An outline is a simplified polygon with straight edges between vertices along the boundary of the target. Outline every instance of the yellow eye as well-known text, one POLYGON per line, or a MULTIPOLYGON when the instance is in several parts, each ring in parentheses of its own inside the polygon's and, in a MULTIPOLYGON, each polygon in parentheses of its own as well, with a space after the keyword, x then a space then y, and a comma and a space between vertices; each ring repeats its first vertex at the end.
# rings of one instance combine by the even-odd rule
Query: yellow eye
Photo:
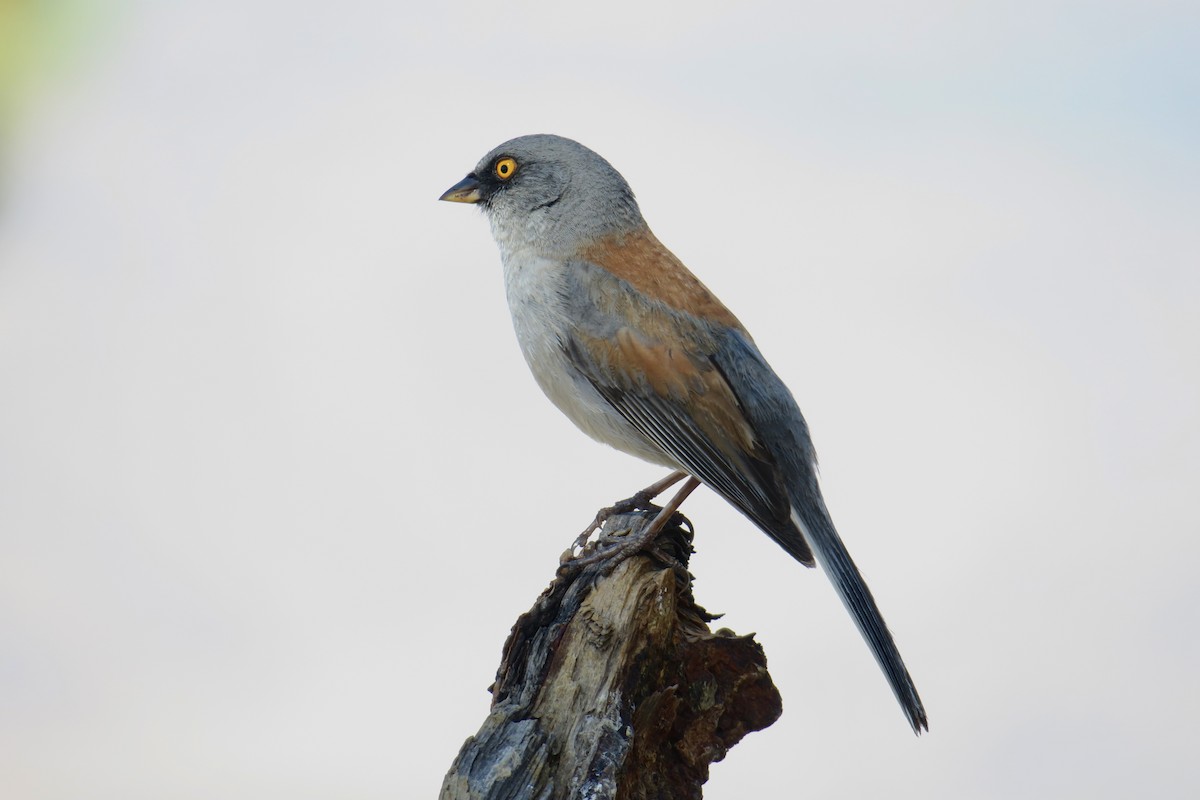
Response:
POLYGON ((504 157, 497 161, 494 167, 495 175, 502 180, 507 180, 515 174, 517 167, 516 161, 510 157, 504 157))

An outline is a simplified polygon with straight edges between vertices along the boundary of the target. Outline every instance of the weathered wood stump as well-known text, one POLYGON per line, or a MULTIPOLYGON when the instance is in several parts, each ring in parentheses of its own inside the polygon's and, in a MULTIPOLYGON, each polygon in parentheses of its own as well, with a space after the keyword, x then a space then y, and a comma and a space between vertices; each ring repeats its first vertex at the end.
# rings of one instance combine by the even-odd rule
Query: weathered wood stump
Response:
MULTIPOLYGON (((715 619, 694 602, 687 565, 692 536, 679 515, 658 537, 655 550, 638 554, 615 565, 603 562, 572 571, 564 567, 530 610, 517 620, 507 641, 492 692, 491 712, 476 735, 465 742, 442 785, 441 800, 556 800, 581 797, 590 800, 678 800, 701 798, 710 763, 719 760, 747 733, 769 727, 781 714, 781 699, 768 674, 764 652, 752 635, 739 636, 727 630, 711 631, 707 623, 715 619)), ((602 536, 648 524, 654 513, 637 512, 608 520, 602 536)))

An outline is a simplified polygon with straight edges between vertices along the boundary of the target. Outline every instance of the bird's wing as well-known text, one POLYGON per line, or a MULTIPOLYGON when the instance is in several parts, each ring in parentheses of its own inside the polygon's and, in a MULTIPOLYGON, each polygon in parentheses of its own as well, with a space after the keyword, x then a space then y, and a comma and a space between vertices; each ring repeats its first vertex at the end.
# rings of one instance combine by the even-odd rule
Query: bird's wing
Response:
POLYGON ((604 324, 595 324, 589 314, 581 314, 562 344, 570 361, 604 399, 643 436, 746 515, 803 564, 814 565, 812 552, 791 519, 791 502, 783 475, 746 414, 720 367, 715 353, 716 341, 704 325, 673 314, 670 309, 648 303, 628 303, 614 324, 612 315, 603 316, 604 324))

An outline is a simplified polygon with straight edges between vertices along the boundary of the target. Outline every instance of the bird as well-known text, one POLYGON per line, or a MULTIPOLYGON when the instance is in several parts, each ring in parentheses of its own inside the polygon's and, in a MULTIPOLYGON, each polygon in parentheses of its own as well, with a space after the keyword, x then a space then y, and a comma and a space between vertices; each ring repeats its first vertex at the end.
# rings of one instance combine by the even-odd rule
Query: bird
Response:
POLYGON ((513 138, 488 151, 469 174, 444 192, 439 200, 479 205, 486 217, 501 257, 506 295, 520 349, 541 390, 576 426, 593 439, 672 471, 667 477, 634 497, 643 500, 686 478, 686 483, 662 513, 673 513, 689 492, 702 482, 731 504, 803 566, 820 564, 867 643, 916 735, 929 728, 925 708, 876 602, 833 524, 818 482, 816 454, 806 422, 791 392, 769 365, 741 321, 650 231, 628 182, 606 159, 578 142, 550 133, 513 138))

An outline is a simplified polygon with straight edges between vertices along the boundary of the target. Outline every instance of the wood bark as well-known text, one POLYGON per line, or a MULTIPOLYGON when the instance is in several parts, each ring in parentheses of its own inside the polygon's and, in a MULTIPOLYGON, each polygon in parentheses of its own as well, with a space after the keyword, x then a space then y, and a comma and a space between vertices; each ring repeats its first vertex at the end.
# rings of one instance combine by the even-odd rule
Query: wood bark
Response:
MULTIPOLYGON (((565 797, 592 800, 689 800, 701 797, 711 762, 719 760, 747 733, 769 727, 781 714, 781 699, 767 672, 765 654, 753 637, 708 628, 712 617, 694 602, 686 563, 691 551, 690 525, 678 514, 657 539, 655 548, 617 562, 602 562, 574 570, 564 567, 530 610, 517 620, 506 642, 492 692, 491 711, 477 734, 465 742, 442 785, 441 800, 557 800, 565 797)), ((612 534, 648 524, 653 512, 637 512, 609 519, 599 542, 614 541, 612 534)))

